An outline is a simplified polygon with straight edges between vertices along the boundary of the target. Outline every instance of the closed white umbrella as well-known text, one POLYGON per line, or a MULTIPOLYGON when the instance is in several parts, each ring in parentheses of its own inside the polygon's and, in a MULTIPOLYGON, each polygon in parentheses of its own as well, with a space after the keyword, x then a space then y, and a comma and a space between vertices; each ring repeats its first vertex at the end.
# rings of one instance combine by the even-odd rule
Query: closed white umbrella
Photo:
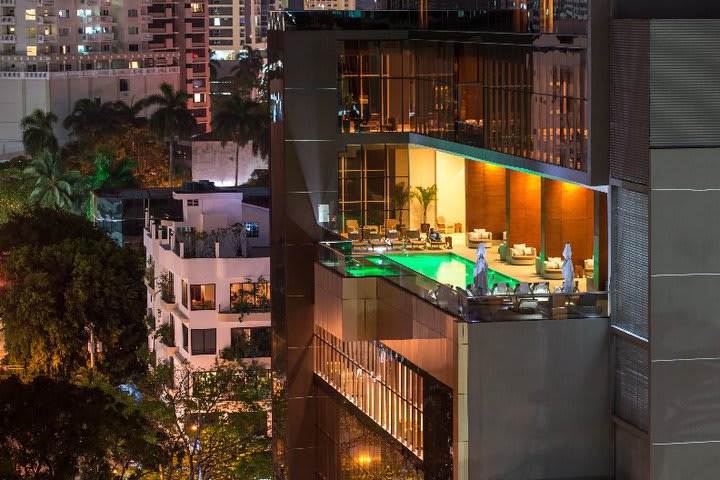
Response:
POLYGON ((563 253, 563 262, 561 270, 563 277, 564 281, 562 287, 562 293, 573 293, 575 285, 574 280, 574 267, 572 261, 572 252, 571 247, 569 242, 567 242, 564 248, 563 253))
POLYGON ((489 291, 488 284, 488 265, 485 259, 485 244, 481 241, 478 246, 476 263, 473 272, 473 282, 476 289, 481 295, 487 295, 489 291))

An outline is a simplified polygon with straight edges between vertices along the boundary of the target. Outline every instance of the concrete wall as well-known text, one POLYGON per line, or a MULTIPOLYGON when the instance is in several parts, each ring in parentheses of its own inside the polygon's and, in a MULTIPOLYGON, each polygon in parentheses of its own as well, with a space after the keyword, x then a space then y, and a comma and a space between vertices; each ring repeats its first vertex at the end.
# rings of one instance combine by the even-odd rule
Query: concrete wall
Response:
POLYGON ((453 224, 458 222, 463 224, 463 231, 465 231, 466 207, 466 199, 465 188, 466 184, 465 175, 465 158, 460 156, 450 154, 438 151, 436 155, 436 178, 438 189, 437 214, 445 217, 446 223, 453 224))
POLYGON ((231 142, 224 146, 218 141, 192 141, 192 181, 207 180, 213 181, 218 186, 226 186, 241 185, 247 182, 255 169, 268 169, 268 159, 252 154, 252 146, 248 144, 240 149, 237 178, 235 178, 236 172, 236 144, 231 142))
POLYGON ((75 102, 84 98, 100 98, 103 102, 121 100, 129 104, 134 103, 147 96, 157 92, 161 83, 169 83, 175 88, 179 88, 179 73, 164 74, 99 77, 56 78, 46 79, 0 79, 0 157, 8 158, 23 151, 20 120, 36 108, 53 111, 59 119, 54 130, 61 144, 68 141, 68 134, 61 126, 62 121, 69 115, 75 102), (120 92, 120 78, 128 81, 128 92, 120 92))
MULTIPOLYGON (((428 187, 436 183, 436 150, 428 148, 411 148, 409 151, 409 177, 411 192, 416 186, 428 187)), ((410 217, 409 226, 413 229, 419 229, 422 221, 422 212, 417 201, 411 198, 409 212, 410 210, 410 217)), ((427 216, 427 220, 431 225, 435 225, 435 217, 436 207, 435 202, 428 207, 427 216)))
POLYGON ((486 323, 467 324, 468 348, 467 365, 458 369, 467 372, 467 378, 459 380, 461 385, 467 380, 467 418, 458 418, 460 426, 467 420, 468 448, 467 479, 478 480, 494 479, 513 480, 591 478, 608 478, 611 469, 610 454, 611 445, 608 319, 581 319, 556 321, 486 323))

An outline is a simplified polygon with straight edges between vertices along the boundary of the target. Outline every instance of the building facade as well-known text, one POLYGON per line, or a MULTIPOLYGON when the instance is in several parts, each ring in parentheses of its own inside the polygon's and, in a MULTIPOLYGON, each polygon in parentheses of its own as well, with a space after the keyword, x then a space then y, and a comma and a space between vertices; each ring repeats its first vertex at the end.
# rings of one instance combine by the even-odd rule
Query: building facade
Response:
POLYGON ((156 319, 156 327, 167 326, 168 336, 148 339, 158 361, 169 361, 177 365, 187 363, 197 369, 210 369, 218 359, 258 362, 262 367, 269 368, 270 356, 270 279, 268 249, 269 229, 268 209, 243 202, 243 193, 230 189, 208 188, 209 183, 195 183, 172 193, 173 199, 182 203, 182 220, 164 220, 149 217, 144 239, 147 262, 154 274, 154 282, 148 285, 148 311, 156 319))
POLYGON ((720 10, 709 2, 591 1, 557 2, 484 2, 474 11, 315 12, 276 16, 270 45, 282 58, 285 74, 273 84, 272 178, 273 368, 279 385, 274 422, 277 478, 359 478, 382 474, 405 478, 511 479, 596 478, 642 479, 717 478, 717 396, 714 304, 711 299, 718 270, 711 248, 715 232, 712 209, 718 189, 715 162, 719 124, 715 57, 720 10), (484 243, 495 286, 490 294, 466 301, 464 292, 478 243, 484 243), (562 247, 569 241, 579 293, 572 299, 554 291, 562 247), (453 253, 414 251, 413 235, 426 225, 435 227, 452 240, 453 253), (435 186, 436 198, 424 209, 402 191, 435 186), (524 283, 534 291, 546 280, 552 293, 535 295, 528 306, 524 283), (503 291, 517 280, 511 302, 503 291))
MULTIPOLYGON (((173 1, 130 0, 118 4, 102 0, 89 0, 80 5, 68 0, 48 0, 33 4, 24 0, 8 0, 2 4, 0 47, 0 76, 4 114, 0 117, 2 153, 6 157, 22 152, 19 120, 36 108, 53 111, 62 121, 69 114, 75 101, 81 98, 100 98, 103 102, 120 100, 131 103, 158 91, 158 86, 164 82, 192 94, 188 106, 198 122, 198 132, 209 131, 208 7, 202 2, 183 4, 173 1)), ((61 142, 67 139, 66 132, 58 131, 61 142)))
POLYGON ((280 3, 275 0, 213 0, 210 4, 210 46, 219 60, 232 59, 247 46, 254 49, 265 50, 267 46, 269 12, 280 9, 280 3))

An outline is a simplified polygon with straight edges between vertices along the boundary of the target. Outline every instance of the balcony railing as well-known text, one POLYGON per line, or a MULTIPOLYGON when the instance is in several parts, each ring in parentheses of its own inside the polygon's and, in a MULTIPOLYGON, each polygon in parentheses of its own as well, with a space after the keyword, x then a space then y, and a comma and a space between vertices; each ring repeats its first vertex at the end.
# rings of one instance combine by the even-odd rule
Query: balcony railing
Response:
POLYGON ((40 25, 43 25, 54 24, 58 21, 56 16, 37 16, 36 19, 36 23, 40 25))
POLYGON ((2 7, 9 6, 15 6, 16 3, 15 0, 0 0, 0 6, 4 6, 2 7))
POLYGON ((1 16, 0 19, 0 24, 7 25, 15 25, 17 19, 13 16, 1 16))
POLYGON ((38 43, 52 43, 57 42, 57 36, 53 35, 38 35, 37 37, 38 43))
POLYGON ((465 289, 440 282, 408 268, 377 253, 353 253, 351 241, 321 242, 318 262, 347 278, 370 277, 379 277, 433 304, 445 312, 469 322, 494 321, 513 321, 517 320, 532 321, 558 319, 607 317, 609 313, 607 292, 562 293, 550 291, 545 281, 533 285, 523 282, 515 289, 489 295, 476 295, 465 289))
POLYGON ((114 41, 114 33, 96 33, 94 34, 83 34, 81 38, 81 42, 95 42, 114 41))
POLYGON ((82 17, 82 22, 86 24, 110 24, 115 23, 115 19, 111 16, 107 15, 96 15, 92 16, 82 17))
POLYGON ((54 0, 38 0, 37 3, 38 6, 49 7, 50 7, 54 6, 55 2, 54 0))
POLYGON ((15 43, 16 41, 16 37, 17 36, 8 34, 9 35, 0 35, 0 43, 15 43))

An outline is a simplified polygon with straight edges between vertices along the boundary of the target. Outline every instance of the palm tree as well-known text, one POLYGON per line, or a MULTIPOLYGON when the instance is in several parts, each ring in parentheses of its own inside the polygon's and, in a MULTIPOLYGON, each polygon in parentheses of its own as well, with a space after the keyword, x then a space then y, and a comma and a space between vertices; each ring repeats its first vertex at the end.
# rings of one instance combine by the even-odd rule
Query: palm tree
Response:
POLYGON ((127 160, 115 161, 110 155, 103 153, 98 153, 95 158, 95 172, 92 178, 92 190, 103 188, 122 188, 137 187, 138 183, 133 176, 133 171, 136 166, 134 162, 127 160))
POLYGON ((42 206, 72 209, 74 199, 74 188, 81 178, 81 174, 77 170, 64 171, 63 166, 58 153, 44 150, 41 154, 34 158, 24 172, 29 178, 35 179, 35 184, 30 197, 30 202, 42 206))
POLYGON ((265 104, 254 101, 235 94, 225 99, 219 106, 218 110, 214 113, 211 124, 213 130, 219 134, 223 147, 229 141, 235 142, 236 146, 235 186, 238 186, 239 164, 240 147, 245 147, 248 143, 252 143, 252 150, 254 155, 266 156, 268 151, 267 140, 269 125, 269 116, 265 104))
POLYGON ((412 197, 417 200, 420 205, 421 209, 423 213, 423 225, 427 225, 427 211, 429 207, 432 202, 437 200, 437 185, 433 185, 429 187, 424 187, 418 186, 413 189, 411 193, 412 197))
POLYGON ((22 118, 21 124, 23 144, 26 152, 30 157, 34 157, 38 155, 45 149, 52 151, 57 151, 58 147, 58 142, 53 132, 53 125, 58 119, 54 113, 50 112, 46 112, 41 109, 35 109, 28 115, 22 118))
POLYGON ((160 93, 152 95, 141 101, 143 107, 157 106, 157 108, 150 116, 149 125, 150 129, 158 138, 169 143, 169 185, 172 186, 172 180, 174 153, 174 146, 176 139, 188 139, 196 126, 195 118, 187 107, 190 96, 183 90, 175 90, 168 82, 160 85, 160 93))
POLYGON ((82 143, 89 141, 95 141, 100 136, 121 131, 124 125, 130 124, 137 125, 140 121, 137 115, 144 106, 140 103, 130 106, 121 101, 102 102, 100 98, 90 99, 86 98, 76 101, 70 114, 63 122, 63 126, 77 139, 82 143))
POLYGON ((264 60, 261 51, 246 45, 244 51, 239 52, 237 57, 238 63, 231 69, 231 77, 238 92, 249 96, 255 88, 259 88, 261 81, 261 75, 265 61, 264 60))

